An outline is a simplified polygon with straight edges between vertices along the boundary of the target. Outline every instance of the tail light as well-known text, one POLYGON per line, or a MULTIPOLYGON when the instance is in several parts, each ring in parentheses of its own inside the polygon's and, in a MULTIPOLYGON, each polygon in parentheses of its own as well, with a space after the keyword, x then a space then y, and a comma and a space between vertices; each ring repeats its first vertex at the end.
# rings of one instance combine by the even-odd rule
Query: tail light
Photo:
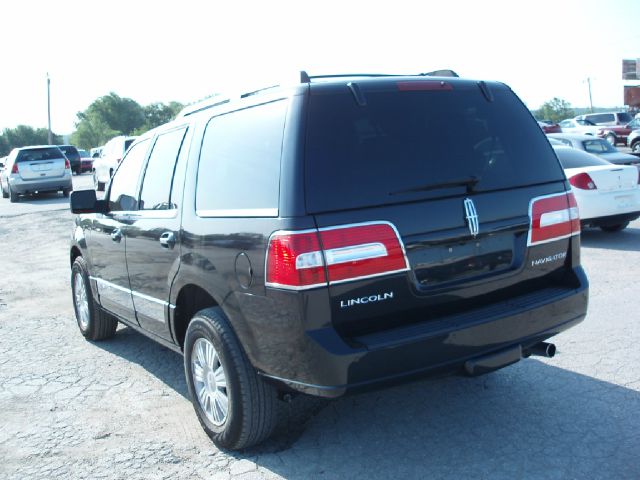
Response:
POLYGON ((529 207, 530 213, 531 224, 528 241, 529 246, 546 243, 579 234, 580 232, 580 221, 578 207, 574 195, 570 192, 534 198, 531 202, 529 207))
POLYGON ((70 163, 68 159, 65 159, 65 169, 69 169, 71 168, 70 163))
POLYGON ((586 190, 596 190, 597 186, 593 180, 588 174, 583 172, 571 177, 569 181, 571 185, 579 189, 586 190))
POLYGON ((18 164, 19 163, 15 162, 12 167, 11 174, 18 174, 18 164))
POLYGON ((267 255, 266 268, 266 285, 299 290, 405 271, 409 269, 403 245, 394 226, 386 222, 377 222, 292 232, 275 232, 270 238, 267 255))

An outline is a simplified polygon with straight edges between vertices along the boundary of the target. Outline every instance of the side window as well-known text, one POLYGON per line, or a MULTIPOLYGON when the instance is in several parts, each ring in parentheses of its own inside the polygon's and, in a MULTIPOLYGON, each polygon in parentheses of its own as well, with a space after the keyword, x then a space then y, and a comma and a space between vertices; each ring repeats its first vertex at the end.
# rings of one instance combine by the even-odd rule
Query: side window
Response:
POLYGON ((140 204, 140 209, 149 210, 165 210, 176 208, 175 202, 171 201, 170 196, 175 167, 178 156, 186 130, 186 128, 182 128, 158 136, 148 161, 141 191, 140 204))
POLYGON ((137 187, 141 169, 146 153, 149 141, 145 140, 134 146, 123 159, 122 163, 115 173, 111 181, 109 197, 109 211, 126 211, 137 210, 137 187))
POLYGON ((196 194, 196 209, 198 214, 204 216, 277 216, 279 199, 280 163, 287 102, 282 100, 215 117, 209 121, 204 136, 198 170, 196 194))

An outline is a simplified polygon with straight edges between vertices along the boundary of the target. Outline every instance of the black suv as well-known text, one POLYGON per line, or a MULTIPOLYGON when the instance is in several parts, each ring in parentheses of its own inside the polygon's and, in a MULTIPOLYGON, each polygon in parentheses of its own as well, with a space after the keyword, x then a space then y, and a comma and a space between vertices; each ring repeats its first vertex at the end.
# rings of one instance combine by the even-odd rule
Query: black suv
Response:
POLYGON ((75 146, 69 145, 61 145, 58 147, 65 155, 65 156, 70 162, 72 172, 78 175, 81 173, 81 158, 79 152, 75 146))
POLYGON ((276 423, 276 401, 290 391, 326 397, 437 372, 465 372, 473 376, 506 366, 532 354, 553 356, 555 347, 543 341, 585 319, 589 286, 580 262, 580 224, 575 201, 555 153, 525 106, 506 85, 448 77, 390 76, 309 77, 303 73, 300 83, 290 87, 276 87, 189 107, 174 121, 139 137, 122 161, 101 201, 92 190, 72 192, 71 204, 76 217, 70 254, 72 293, 81 334, 94 341, 113 336, 120 321, 184 355, 186 381, 200 423, 218 446, 236 449, 253 445, 268 437, 276 423))

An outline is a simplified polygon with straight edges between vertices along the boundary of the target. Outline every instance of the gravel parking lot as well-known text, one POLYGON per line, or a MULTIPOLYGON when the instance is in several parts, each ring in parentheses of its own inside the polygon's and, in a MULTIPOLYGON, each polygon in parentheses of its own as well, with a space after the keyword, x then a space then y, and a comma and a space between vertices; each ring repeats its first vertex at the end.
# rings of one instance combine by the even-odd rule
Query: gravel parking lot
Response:
MULTIPOLYGON (((16 205, 0 199, 0 243, 3 247, 0 286, 0 478, 23 479, 53 478, 201 479, 314 478, 486 478, 495 479, 640 478, 640 340, 638 286, 640 267, 640 221, 634 221, 626 231, 610 235, 594 229, 583 232, 583 262, 591 282, 590 312, 584 323, 553 339, 559 351, 554 359, 532 358, 492 374, 476 378, 453 377, 424 381, 329 402, 313 401, 300 397, 282 408, 283 422, 275 438, 257 449, 231 454, 217 450, 200 428, 187 396, 181 357, 123 326, 112 341, 93 343, 85 341, 75 325, 69 285, 68 241, 72 219, 66 198, 51 196, 25 199, 16 205)), ((73 177, 77 188, 90 185, 90 176, 73 177)))

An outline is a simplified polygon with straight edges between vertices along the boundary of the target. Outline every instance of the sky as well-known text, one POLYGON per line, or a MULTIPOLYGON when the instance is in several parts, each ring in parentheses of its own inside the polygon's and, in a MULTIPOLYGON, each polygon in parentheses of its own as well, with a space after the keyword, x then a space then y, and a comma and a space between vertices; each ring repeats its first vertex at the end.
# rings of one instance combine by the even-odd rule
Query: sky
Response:
POLYGON ((462 77, 505 82, 533 109, 557 96, 577 107, 589 107, 588 77, 595 107, 623 106, 623 85, 640 83, 622 81, 622 59, 640 58, 640 0, 573 0, 392 1, 238 1, 144 1, 4 0, 0 33, 2 48, 0 67, 0 130, 22 124, 47 127, 47 72, 51 80, 51 120, 54 133, 69 134, 75 129, 76 115, 101 96, 113 92, 142 104, 175 101, 190 103, 215 93, 240 92, 299 78, 297 72, 305 69, 310 75, 338 73, 419 73, 450 67, 462 77))

